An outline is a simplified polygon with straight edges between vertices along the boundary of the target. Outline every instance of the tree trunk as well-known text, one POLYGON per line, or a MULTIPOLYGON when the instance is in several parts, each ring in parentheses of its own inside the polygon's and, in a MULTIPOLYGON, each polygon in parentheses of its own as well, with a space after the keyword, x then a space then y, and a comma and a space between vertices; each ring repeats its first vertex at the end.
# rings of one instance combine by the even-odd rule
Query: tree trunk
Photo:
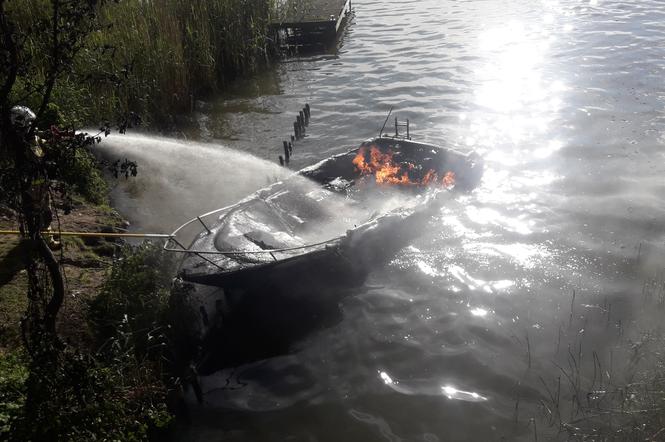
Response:
POLYGON ((52 295, 45 308, 44 315, 44 324, 47 332, 56 335, 56 324, 57 316, 64 301, 65 295, 65 285, 61 267, 43 236, 38 235, 38 247, 41 257, 44 261, 48 269, 51 281, 51 287, 53 291, 52 295))

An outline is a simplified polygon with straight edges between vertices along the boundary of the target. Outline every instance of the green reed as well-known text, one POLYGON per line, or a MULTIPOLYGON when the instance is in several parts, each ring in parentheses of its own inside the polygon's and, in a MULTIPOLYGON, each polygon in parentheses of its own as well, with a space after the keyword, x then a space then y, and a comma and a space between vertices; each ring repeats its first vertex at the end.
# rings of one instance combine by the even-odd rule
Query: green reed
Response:
POLYGON ((190 111, 193 99, 217 92, 238 74, 251 71, 268 61, 269 26, 273 9, 271 0, 125 0, 104 9, 101 19, 107 27, 95 36, 97 45, 109 45, 114 55, 106 60, 109 71, 127 73, 127 78, 108 105, 138 110, 159 120, 166 121, 174 114, 190 111))
MULTIPOLYGON (((99 28, 90 37, 79 57, 71 75, 62 76, 54 93, 55 101, 65 113, 73 114, 78 123, 97 123, 99 118, 115 114, 120 110, 131 110, 162 126, 167 125, 179 114, 190 111, 194 100, 223 90, 231 80, 241 74, 251 72, 269 62, 269 51, 271 39, 270 24, 274 14, 275 0, 121 0, 117 2, 106 2, 98 12, 99 28)), ((8 5, 20 28, 28 37, 26 41, 35 55, 34 63, 38 64, 44 57, 39 33, 34 30, 47 25, 50 4, 44 0, 11 0, 8 5)))

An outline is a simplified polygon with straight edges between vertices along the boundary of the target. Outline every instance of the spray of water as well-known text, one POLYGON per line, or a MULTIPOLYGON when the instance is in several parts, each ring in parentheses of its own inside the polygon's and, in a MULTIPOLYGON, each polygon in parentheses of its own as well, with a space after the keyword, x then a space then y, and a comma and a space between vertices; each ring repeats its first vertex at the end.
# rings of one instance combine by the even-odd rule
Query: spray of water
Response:
POLYGON ((258 189, 288 176, 292 172, 278 165, 243 152, 239 152, 219 144, 207 144, 146 135, 111 135, 103 140, 96 148, 96 154, 109 161, 126 158, 138 163, 138 177, 118 180, 111 193, 114 206, 131 221, 133 230, 169 232, 182 223, 202 213, 233 203, 258 189))

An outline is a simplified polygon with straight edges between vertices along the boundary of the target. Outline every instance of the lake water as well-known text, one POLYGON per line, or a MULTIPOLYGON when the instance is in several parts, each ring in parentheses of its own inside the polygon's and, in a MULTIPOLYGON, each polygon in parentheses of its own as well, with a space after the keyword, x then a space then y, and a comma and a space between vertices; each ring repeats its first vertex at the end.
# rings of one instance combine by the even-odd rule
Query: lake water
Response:
POLYGON ((665 221, 665 3, 658 1, 546 0, 354 0, 354 16, 335 55, 287 60, 257 78, 239 82, 228 96, 198 106, 199 127, 187 134, 276 162, 283 140, 289 136, 296 113, 307 101, 313 108, 307 139, 297 143, 291 167, 296 169, 357 145, 362 140, 376 135, 391 105, 399 119, 410 119, 413 138, 483 154, 487 166, 482 185, 470 195, 460 196, 432 220, 427 231, 389 262, 371 273, 363 286, 340 297, 333 320, 325 317, 280 354, 203 378, 206 405, 192 408, 193 424, 178 434, 181 440, 268 441, 474 441, 567 438, 558 425, 585 417, 586 391, 611 389, 630 381, 641 366, 628 358, 662 316, 665 221))

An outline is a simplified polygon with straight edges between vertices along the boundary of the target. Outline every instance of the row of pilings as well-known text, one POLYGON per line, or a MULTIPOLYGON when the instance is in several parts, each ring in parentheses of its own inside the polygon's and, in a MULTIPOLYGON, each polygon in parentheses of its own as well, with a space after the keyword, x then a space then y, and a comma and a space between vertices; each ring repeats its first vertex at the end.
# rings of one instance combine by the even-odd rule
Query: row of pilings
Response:
POLYGON ((311 117, 311 106, 307 103, 299 112, 293 124, 294 133, 290 137, 290 141, 283 141, 283 147, 284 155, 279 155, 278 159, 282 166, 288 166, 290 162, 290 159, 293 154, 293 147, 296 141, 298 141, 304 138, 306 134, 306 126, 308 128, 311 117))

